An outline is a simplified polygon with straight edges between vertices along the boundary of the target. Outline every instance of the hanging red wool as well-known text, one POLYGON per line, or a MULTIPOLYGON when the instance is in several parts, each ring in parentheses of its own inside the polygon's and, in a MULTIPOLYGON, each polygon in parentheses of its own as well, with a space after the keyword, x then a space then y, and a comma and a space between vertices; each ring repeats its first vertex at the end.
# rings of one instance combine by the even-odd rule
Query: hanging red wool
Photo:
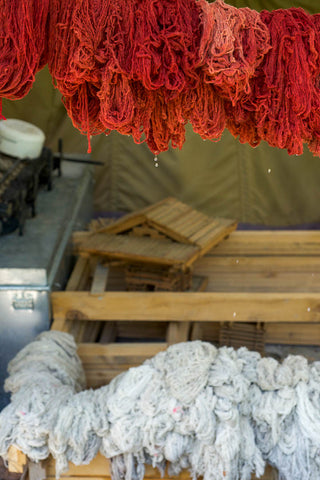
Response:
POLYGON ((123 40, 126 48, 119 53, 114 41, 114 35, 110 35, 109 48, 115 52, 118 63, 114 69, 116 73, 110 72, 110 64, 106 65, 99 97, 101 101, 101 120, 107 128, 131 134, 137 143, 145 141, 154 153, 167 150, 171 140, 173 147, 183 147, 187 117, 184 111, 184 98, 182 93, 199 85, 199 76, 196 68, 199 64, 198 50, 201 36, 200 3, 195 0, 137 0, 130 3, 133 7, 132 24, 126 19, 126 28, 130 27, 123 40), (117 75, 118 82, 107 81, 112 75, 117 75), (125 102, 118 101, 125 98, 125 102), (116 120, 112 126, 112 119, 116 120))
POLYGON ((260 20, 259 13, 248 8, 238 9, 226 4, 221 0, 217 0, 213 3, 201 2, 203 12, 202 17, 203 32, 200 44, 201 70, 201 81, 199 87, 193 91, 188 93, 189 98, 193 97, 190 113, 190 120, 196 133, 200 134, 203 139, 219 140, 226 125, 226 115, 224 99, 230 100, 234 106, 244 94, 251 91, 250 81, 253 77, 257 67, 262 61, 266 53, 270 49, 268 27, 260 20))
POLYGON ((250 80, 254 75, 257 68, 270 48, 268 27, 261 21, 258 11, 247 8, 236 8, 225 3, 221 0, 217 0, 211 4, 206 2, 202 3, 203 9, 203 33, 200 45, 200 54, 205 82, 214 84, 222 96, 231 100, 234 105, 243 92, 250 93, 250 80))
POLYGON ((0 98, 17 99, 21 98, 28 93, 35 79, 35 75, 45 64, 47 60, 46 53, 47 49, 46 42, 47 37, 46 30, 49 7, 49 0, 10 0, 0 0, 0 63, 1 67, 0 74, 0 98))
POLYGON ((316 60, 314 67, 313 76, 313 88, 314 88, 311 100, 311 104, 310 113, 308 121, 308 128, 311 133, 311 138, 307 140, 308 147, 311 152, 315 155, 320 156, 320 14, 313 15, 313 20, 315 31, 315 49, 317 53, 316 60))
POLYGON ((167 98, 174 96, 168 92, 181 92, 197 85, 199 81, 196 69, 199 64, 199 48, 202 31, 200 23, 201 5, 206 2, 191 0, 141 0, 136 2, 133 30, 131 65, 124 69, 130 77, 141 81, 144 87, 150 90, 155 90, 162 87, 167 89, 167 98))
POLYGON ((184 118, 181 93, 199 84, 196 68, 199 63, 198 52, 202 28, 200 21, 201 10, 197 0, 116 0, 84 0, 75 5, 69 0, 52 0, 50 70, 63 96, 65 104, 75 126, 89 135, 99 133, 104 129, 132 135, 136 142, 146 141, 155 152, 167 149, 170 141, 181 147, 184 140, 184 118))
POLYGON ((216 141, 220 140, 222 134, 225 128, 226 120, 224 102, 223 98, 219 96, 215 87, 211 84, 205 83, 203 80, 197 88, 189 91, 185 96, 186 105, 190 106, 188 113, 188 117, 195 133, 199 134, 204 140, 212 140, 216 141))
POLYGON ((75 127, 88 136, 101 133, 106 129, 99 120, 100 110, 100 102, 97 95, 101 86, 101 74, 99 68, 100 64, 105 64, 105 53, 103 49, 104 27, 108 13, 108 3, 94 0, 90 2, 74 2, 74 0, 50 0, 50 19, 48 64, 55 83, 62 95, 62 99, 69 115, 75 127))
POLYGON ((285 10, 265 11, 261 12, 261 18, 269 29, 272 49, 266 54, 263 62, 257 70, 256 75, 252 83, 252 94, 241 98, 236 106, 227 105, 228 127, 235 136, 239 135, 242 142, 248 142, 252 145, 257 145, 261 140, 265 140, 272 146, 288 150, 288 154, 303 154, 303 142, 307 143, 313 152, 319 154, 319 111, 320 103, 319 76, 320 72, 319 49, 320 44, 319 29, 316 16, 310 15, 301 9, 292 8, 285 10))

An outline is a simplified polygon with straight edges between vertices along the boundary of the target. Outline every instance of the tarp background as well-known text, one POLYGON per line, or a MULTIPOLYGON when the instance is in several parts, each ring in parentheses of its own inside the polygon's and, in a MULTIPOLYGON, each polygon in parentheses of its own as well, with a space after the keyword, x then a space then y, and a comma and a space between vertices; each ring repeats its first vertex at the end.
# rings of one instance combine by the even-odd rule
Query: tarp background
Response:
MULTIPOLYGON (((135 145, 131 138, 113 132, 108 137, 101 135, 92 139, 93 158, 104 162, 104 166, 96 168, 94 206, 96 211, 132 211, 171 195, 199 209, 208 214, 235 218, 241 222, 260 225, 279 226, 295 225, 320 221, 320 158, 313 157, 307 150, 302 156, 290 156, 284 151, 270 147, 264 143, 254 149, 247 145, 242 145, 225 130, 220 142, 215 143, 204 141, 188 127, 185 145, 181 151, 172 149, 159 155, 159 168, 154 168, 154 157, 146 145, 135 145)), ((24 99, 17 101, 3 101, 3 114, 9 118, 20 118, 37 125, 45 132, 48 146, 56 151, 58 138, 63 138, 65 151, 83 153, 87 151, 87 139, 74 128, 62 104, 59 92, 54 88, 47 68, 38 73, 33 89, 24 99)), ((320 0, 234 0, 227 2, 239 8, 246 6, 257 10, 296 7, 301 7, 311 13, 320 12, 320 0)))

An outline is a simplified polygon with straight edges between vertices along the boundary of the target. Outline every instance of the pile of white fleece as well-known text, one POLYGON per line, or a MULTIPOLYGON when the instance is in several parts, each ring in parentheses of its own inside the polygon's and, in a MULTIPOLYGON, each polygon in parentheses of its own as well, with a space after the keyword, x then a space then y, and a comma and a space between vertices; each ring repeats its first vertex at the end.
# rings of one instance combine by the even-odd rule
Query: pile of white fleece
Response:
POLYGON ((136 368, 132 368, 117 377, 108 385, 96 390, 84 390, 84 375, 73 338, 69 334, 58 332, 46 332, 22 350, 9 365, 9 376, 4 387, 12 393, 11 402, 0 414, 0 454, 5 460, 10 445, 15 445, 35 461, 43 460, 51 453, 56 460, 56 477, 68 469, 69 460, 77 465, 89 463, 99 451, 110 460, 113 480, 143 480, 145 464, 151 464, 163 471, 168 463, 170 474, 177 474, 183 469, 189 469, 193 477, 203 476, 205 480, 249 480, 253 471, 258 477, 264 473, 265 461, 275 466, 285 480, 320 480, 320 361, 309 365, 303 356, 289 356, 281 363, 271 358, 261 358, 260 354, 243 348, 236 351, 227 347, 217 348, 208 343, 198 341, 176 344, 136 368))

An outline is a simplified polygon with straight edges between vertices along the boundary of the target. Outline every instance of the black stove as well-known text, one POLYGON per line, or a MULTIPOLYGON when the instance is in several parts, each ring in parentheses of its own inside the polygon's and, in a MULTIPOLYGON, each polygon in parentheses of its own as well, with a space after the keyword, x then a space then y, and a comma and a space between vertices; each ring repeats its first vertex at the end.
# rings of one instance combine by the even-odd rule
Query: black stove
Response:
POLYGON ((50 149, 45 147, 39 157, 35 159, 19 159, 0 153, 0 235, 8 234, 18 229, 20 235, 22 235, 26 218, 36 216, 36 199, 39 187, 43 186, 49 190, 52 189, 53 154, 50 149))

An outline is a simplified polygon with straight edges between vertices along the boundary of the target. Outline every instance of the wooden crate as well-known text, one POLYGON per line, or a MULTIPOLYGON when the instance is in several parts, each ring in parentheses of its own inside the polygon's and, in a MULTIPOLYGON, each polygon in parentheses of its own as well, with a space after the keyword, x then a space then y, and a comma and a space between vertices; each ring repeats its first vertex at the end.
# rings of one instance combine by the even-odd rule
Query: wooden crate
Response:
MULTIPOLYGON (((67 292, 52 292, 52 301, 54 322, 51 328, 75 333, 79 343, 79 351, 87 376, 89 387, 95 388, 108 383, 113 377, 132 366, 136 366, 165 348, 171 343, 197 338, 215 342, 219 342, 220 326, 255 324, 264 329, 265 342, 289 345, 320 345, 320 231, 284 231, 244 232, 236 231, 226 240, 208 253, 195 266, 195 274, 208 277, 207 291, 203 292, 122 292, 124 284, 122 272, 114 265, 108 270, 94 260, 82 258, 78 261, 69 282, 67 292), (124 338, 126 334, 131 343, 116 343, 117 337, 124 338), (137 334, 141 337, 141 342, 131 342, 137 334), (102 343, 91 343, 97 340, 102 343)), ((89 466, 75 467, 71 465, 68 473, 62 477, 76 480, 105 480, 110 478, 108 461, 98 455, 89 466)), ((54 462, 50 458, 44 465, 45 478, 54 478, 54 462)), ((262 480, 276 480, 277 473, 268 467, 262 480)), ((148 467, 146 474, 147 479, 159 479, 158 473, 148 467)), ((179 476, 179 480, 190 478, 185 472, 179 476)))
MULTIPOLYGON (((68 472, 62 475, 60 479, 79 480, 111 480, 109 460, 104 457, 99 453, 90 464, 86 465, 76 466, 70 463, 68 472)), ((27 459, 20 460, 20 464, 16 464, 16 456, 22 454, 13 447, 12 452, 13 461, 9 460, 9 467, 15 471, 23 474, 27 480, 56 480, 55 462, 52 457, 37 464, 29 461, 26 465, 27 459)), ((191 477, 187 471, 183 471, 177 477, 169 477, 167 473, 161 478, 159 471, 147 465, 144 479, 149 480, 191 480, 191 477)), ((259 480, 278 480, 277 472, 267 465, 264 475, 259 480)), ((11 477, 6 480, 17 480, 17 473, 11 473, 11 477)), ((257 477, 253 475, 251 480, 257 480, 257 477)))
MULTIPOLYGON (((66 291, 52 293, 54 322, 52 328, 72 332, 79 343, 98 342, 106 345, 105 355, 101 354, 101 362, 95 363, 90 360, 90 381, 94 387, 102 385, 131 365, 136 365, 171 344, 181 341, 200 339, 217 343, 227 342, 223 331, 228 333, 228 344, 237 347, 243 339, 252 337, 253 347, 261 351, 259 344, 249 331, 252 325, 264 334, 264 342, 287 345, 320 345, 320 231, 260 231, 252 232, 237 231, 195 264, 195 275, 209 278, 206 292, 189 293, 183 292, 125 292, 124 272, 115 263, 108 270, 95 259, 80 257, 69 280, 66 291), (144 342, 142 351, 147 354, 137 357, 136 353, 141 347, 137 341, 144 342), (233 343, 229 333, 235 332, 233 343), (116 343, 119 339, 130 344, 116 343)), ((80 345, 80 352, 92 346, 80 345)))

